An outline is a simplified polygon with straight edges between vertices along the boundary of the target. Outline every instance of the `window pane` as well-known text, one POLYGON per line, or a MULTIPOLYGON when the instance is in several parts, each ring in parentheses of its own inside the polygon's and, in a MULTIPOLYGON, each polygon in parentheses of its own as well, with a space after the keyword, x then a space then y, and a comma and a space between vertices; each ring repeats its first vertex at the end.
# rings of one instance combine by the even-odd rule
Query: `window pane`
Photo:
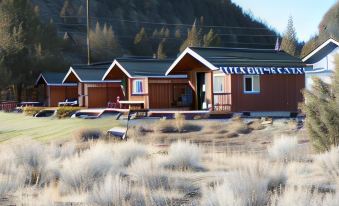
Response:
POLYGON ((214 87, 213 91, 216 92, 223 92, 224 90, 224 77, 222 76, 215 76, 213 82, 213 87, 214 87))
POLYGON ((142 93, 143 91, 143 89, 142 80, 134 80, 133 83, 133 93, 142 93))
POLYGON ((250 92, 252 91, 252 78, 250 77, 246 77, 245 80, 245 91, 250 92))

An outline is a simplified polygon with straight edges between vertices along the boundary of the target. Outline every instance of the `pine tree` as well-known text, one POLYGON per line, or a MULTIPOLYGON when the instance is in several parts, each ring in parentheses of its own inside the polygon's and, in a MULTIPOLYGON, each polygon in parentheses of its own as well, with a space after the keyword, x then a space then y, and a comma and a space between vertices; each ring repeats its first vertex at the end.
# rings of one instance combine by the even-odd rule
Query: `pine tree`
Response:
POLYGON ((92 55, 95 61, 111 60, 112 58, 120 56, 122 53, 120 45, 116 36, 113 30, 112 26, 109 26, 105 23, 102 29, 99 22, 97 22, 96 24, 95 31, 91 30, 90 33, 90 39, 92 47, 93 54, 92 55))
POLYGON ((283 37, 281 45, 282 50, 283 50, 287 53, 293 56, 297 55, 296 54, 296 47, 297 43, 296 32, 293 23, 293 19, 291 16, 288 21, 287 29, 283 37))
POLYGON ((110 53, 111 57, 109 58, 120 56, 122 55, 122 51, 117 37, 114 32, 112 26, 110 26, 107 31, 106 34, 107 32, 106 40, 107 38, 107 44, 110 49, 110 53))
POLYGON ((205 35, 204 34, 203 41, 203 46, 206 47, 215 47, 220 46, 220 39, 218 35, 214 33, 213 29, 209 29, 211 30, 205 35))
POLYGON ((152 34, 152 38, 159 38, 159 31, 156 29, 155 29, 152 34))
POLYGON ((84 9, 83 5, 80 5, 77 12, 78 19, 78 23, 82 23, 83 21, 84 16, 85 18, 85 7, 84 9))
POLYGON ((201 46, 202 41, 201 38, 201 30, 197 27, 196 20, 189 31, 188 29, 188 33, 187 38, 183 43, 180 48, 180 51, 182 51, 186 49, 188 47, 201 46))
POLYGON ((142 27, 141 29, 136 35, 134 39, 134 44, 133 53, 136 55, 145 56, 149 56, 153 54, 152 49, 152 47, 147 35, 147 34, 144 28, 142 27))
POLYGON ((167 27, 164 34, 165 39, 166 38, 169 38, 170 36, 170 31, 167 27))
POLYGON ((178 27, 178 29, 176 29, 175 34, 175 38, 180 39, 181 37, 181 31, 178 27))
POLYGON ((74 7, 72 3, 68 0, 65 0, 62 8, 60 12, 60 17, 62 17, 63 18, 65 23, 75 23, 77 19, 73 16, 76 16, 76 12, 74 7))
POLYGON ((11 74, 10 79, 11 87, 15 88, 16 99, 21 102, 21 95, 23 89, 27 83, 31 84, 36 75, 40 72, 42 68, 45 70, 56 70, 64 67, 64 60, 60 52, 60 47, 61 39, 57 38, 57 34, 53 29, 53 24, 48 24, 46 25, 41 23, 35 8, 29 0, 2 0, 0 3, 0 59, 2 59, 2 63, 0 65, 2 73, 11 74))
POLYGON ((326 151, 330 150, 332 146, 338 146, 339 144, 339 79, 339 55, 337 55, 336 60, 336 69, 334 77, 333 76, 332 84, 328 84, 317 78, 314 79, 312 91, 305 91, 305 103, 302 108, 306 115, 306 127, 313 144, 314 148, 318 151, 326 151))
POLYGON ((165 50, 165 39, 163 39, 159 44, 157 51, 157 58, 160 59, 166 59, 167 57, 165 50))

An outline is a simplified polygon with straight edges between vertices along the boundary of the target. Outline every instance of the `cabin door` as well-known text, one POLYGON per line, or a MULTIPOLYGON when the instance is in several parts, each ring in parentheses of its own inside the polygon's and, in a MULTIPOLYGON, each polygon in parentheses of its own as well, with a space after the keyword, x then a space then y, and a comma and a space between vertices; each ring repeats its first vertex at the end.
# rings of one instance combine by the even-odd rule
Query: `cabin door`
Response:
POLYGON ((197 74, 197 92, 198 110, 201 110, 206 109, 207 106, 206 105, 206 88, 205 73, 199 72, 197 74))

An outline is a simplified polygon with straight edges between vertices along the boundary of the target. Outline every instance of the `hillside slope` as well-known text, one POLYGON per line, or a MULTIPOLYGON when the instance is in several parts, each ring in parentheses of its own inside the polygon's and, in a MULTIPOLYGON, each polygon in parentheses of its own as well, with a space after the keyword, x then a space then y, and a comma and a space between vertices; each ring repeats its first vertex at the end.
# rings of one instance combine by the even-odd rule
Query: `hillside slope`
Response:
POLYGON ((330 38, 330 37, 335 39, 339 41, 339 1, 337 1, 337 3, 332 6, 329 10, 324 16, 318 28, 319 30, 319 34, 310 39, 305 45, 303 49, 302 50, 301 56, 304 57, 315 49, 320 45, 330 38))
MULTIPOLYGON (((179 51, 179 47, 187 37, 187 29, 191 28, 192 24, 196 20, 199 26, 202 37, 212 29, 215 35, 219 37, 218 46, 237 47, 274 48, 274 44, 276 39, 276 33, 264 24, 256 20, 252 17, 244 13, 242 9, 229 0, 124 0, 90 0, 91 27, 94 29, 97 21, 103 29, 104 24, 111 26, 124 54, 131 55, 140 54, 140 52, 135 52, 134 40, 137 33, 144 27, 149 42, 152 46, 152 51, 143 55, 149 55, 157 52, 158 46, 162 39, 166 39, 165 51, 168 57, 176 56, 179 51)), ((81 0, 32 0, 32 3, 39 6, 41 19, 47 23, 51 18, 56 26, 60 36, 64 36, 66 31, 76 43, 77 50, 66 50, 65 52, 74 59, 74 52, 81 54, 78 59, 83 60, 86 46, 85 41, 86 34, 85 1, 81 0)), ((94 54, 98 48, 93 48, 94 54)))
POLYGON ((325 15, 322 20, 319 26, 319 31, 320 33, 324 33, 327 36, 331 36, 337 39, 339 39, 339 1, 334 5, 330 8, 330 9, 325 15))

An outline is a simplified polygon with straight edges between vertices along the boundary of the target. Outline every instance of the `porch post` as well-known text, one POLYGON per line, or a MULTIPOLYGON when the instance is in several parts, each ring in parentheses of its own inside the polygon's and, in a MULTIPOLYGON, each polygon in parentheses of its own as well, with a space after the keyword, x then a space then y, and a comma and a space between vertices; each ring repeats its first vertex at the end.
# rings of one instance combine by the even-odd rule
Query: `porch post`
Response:
POLYGON ((213 75, 213 71, 210 72, 211 76, 210 74, 211 78, 211 82, 210 80, 211 84, 210 86, 211 90, 210 94, 211 92, 211 104, 212 106, 211 111, 214 111, 214 91, 213 84, 214 86, 213 79, 214 81, 213 75))

